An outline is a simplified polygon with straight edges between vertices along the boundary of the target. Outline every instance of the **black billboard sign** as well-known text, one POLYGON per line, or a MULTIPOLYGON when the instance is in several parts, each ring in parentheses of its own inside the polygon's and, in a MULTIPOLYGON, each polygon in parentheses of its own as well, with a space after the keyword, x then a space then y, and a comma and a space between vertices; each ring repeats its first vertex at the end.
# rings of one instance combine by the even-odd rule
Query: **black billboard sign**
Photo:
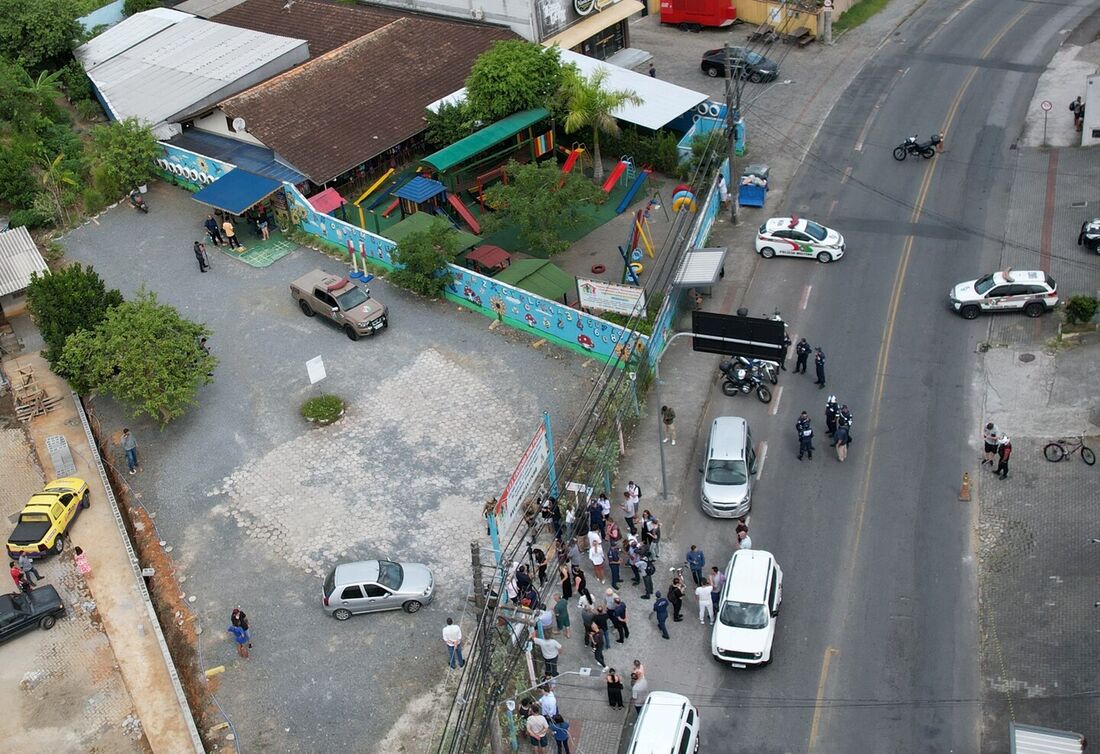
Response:
POLYGON ((730 356, 741 356, 779 362, 783 356, 783 345, 785 325, 782 320, 731 315, 701 311, 692 311, 692 333, 696 336, 704 335, 709 337, 692 337, 693 350, 730 356))

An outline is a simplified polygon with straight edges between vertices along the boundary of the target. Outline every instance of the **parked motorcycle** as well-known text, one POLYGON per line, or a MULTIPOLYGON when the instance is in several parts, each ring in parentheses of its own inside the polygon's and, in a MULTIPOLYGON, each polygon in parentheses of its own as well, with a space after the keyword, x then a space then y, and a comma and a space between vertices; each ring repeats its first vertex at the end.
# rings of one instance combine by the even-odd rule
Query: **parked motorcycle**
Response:
POLYGON ((893 155, 896 160, 901 161, 905 160, 908 155, 919 155, 927 160, 935 155, 936 148, 942 141, 942 136, 938 134, 924 142, 917 142, 917 135, 911 136, 893 150, 893 155))
POLYGON ((146 214, 149 212, 149 208, 143 197, 137 190, 130 193, 129 198, 130 205, 134 208, 146 214))
POLYGON ((768 380, 774 385, 778 383, 778 371, 776 363, 759 359, 749 359, 742 356, 738 356, 735 361, 751 371, 755 372, 768 380))
POLYGON ((773 399, 770 391, 763 383, 763 376, 735 362, 724 361, 720 363, 719 368, 724 378, 722 389, 723 393, 728 396, 735 396, 741 393, 747 394, 754 391, 761 402, 768 403, 773 399))

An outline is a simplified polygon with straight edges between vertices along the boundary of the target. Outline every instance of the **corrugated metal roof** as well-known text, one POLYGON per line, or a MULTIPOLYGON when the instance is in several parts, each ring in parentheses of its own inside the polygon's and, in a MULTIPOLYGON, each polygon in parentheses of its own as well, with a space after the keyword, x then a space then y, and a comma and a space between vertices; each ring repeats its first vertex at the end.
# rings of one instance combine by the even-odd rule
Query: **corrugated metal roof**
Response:
POLYGON ((78 48, 74 52, 75 57, 88 69, 102 63, 178 22, 191 17, 189 14, 166 8, 158 8, 136 14, 124 20, 78 48))
POLYGON ((724 265, 727 249, 723 248, 706 248, 694 249, 686 254, 675 277, 674 285, 682 287, 706 286, 716 284, 724 271, 724 265))
POLYGON ((187 0, 175 6, 176 10, 209 19, 246 1, 244 0, 187 0))
POLYGON ((542 120, 549 118, 549 111, 543 107, 512 114, 424 158, 421 163, 429 166, 442 173, 461 163, 470 159, 542 120))
POLYGON ((26 288, 29 284, 32 272, 42 273, 47 270, 47 266, 25 226, 0 232, 0 296, 17 292, 26 288))
MULTIPOLYGON (((302 53, 298 61, 287 61, 287 67, 306 58, 305 40, 282 37, 220 24, 184 14, 175 14, 182 18, 121 50, 108 59, 86 68, 88 75, 115 115, 121 118, 133 116, 156 125, 215 95, 229 95, 228 87, 265 65, 299 48, 302 53)), ((131 20, 157 11, 148 11, 132 17, 115 28, 120 28, 131 20)), ((241 84, 239 91, 254 82, 241 84)))
POLYGON ((1035 726, 1011 723, 1011 754, 1082 754, 1084 749, 1082 745, 1083 738, 1080 734, 1035 726))

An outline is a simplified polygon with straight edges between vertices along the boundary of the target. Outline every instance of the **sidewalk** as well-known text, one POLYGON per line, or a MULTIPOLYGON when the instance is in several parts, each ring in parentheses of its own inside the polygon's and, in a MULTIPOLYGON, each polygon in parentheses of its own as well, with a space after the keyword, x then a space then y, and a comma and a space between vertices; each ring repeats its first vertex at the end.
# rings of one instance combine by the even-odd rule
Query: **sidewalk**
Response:
MULTIPOLYGON (((120 530, 121 521, 116 518, 113 499, 105 489, 97 451, 91 443, 68 385, 50 372, 47 362, 37 353, 25 353, 4 362, 5 371, 12 375, 17 365, 32 365, 39 384, 51 395, 63 396, 61 403, 48 414, 33 419, 26 428, 42 466, 49 467, 50 455, 46 448, 46 437, 62 434, 67 441, 79 477, 89 484, 91 504, 76 520, 66 548, 82 544, 92 569, 92 577, 86 581, 92 604, 113 653, 112 665, 120 672, 137 718, 152 751, 171 753, 202 751, 201 743, 169 659, 160 628, 130 558, 130 545, 120 530)), ((69 553, 49 559, 45 568, 56 569, 59 563, 72 563, 69 553)), ((64 696, 73 692, 67 688, 56 691, 64 696)), ((49 479, 56 477, 51 467, 45 475, 49 479)), ((110 677, 110 671, 105 668, 96 671, 110 677)))

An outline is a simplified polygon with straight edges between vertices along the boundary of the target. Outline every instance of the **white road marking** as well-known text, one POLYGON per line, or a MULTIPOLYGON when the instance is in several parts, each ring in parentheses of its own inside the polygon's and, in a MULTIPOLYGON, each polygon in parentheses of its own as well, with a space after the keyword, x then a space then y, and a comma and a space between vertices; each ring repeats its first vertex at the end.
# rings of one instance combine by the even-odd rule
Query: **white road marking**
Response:
POLYGON ((853 169, 852 165, 845 168, 843 176, 841 181, 841 185, 845 185, 850 177, 853 169))
POLYGON ((804 311, 807 307, 810 294, 812 290, 812 285, 804 285, 800 301, 800 309, 804 311))
MULTIPOLYGON (((757 445, 757 456, 759 460, 757 471, 758 480, 762 475, 767 453, 768 445, 767 441, 760 441, 757 445)), ((748 523, 747 518, 745 523, 748 523)))
POLYGON ((783 386, 778 386, 775 390, 769 413, 773 416, 777 414, 781 399, 783 388, 783 386))

